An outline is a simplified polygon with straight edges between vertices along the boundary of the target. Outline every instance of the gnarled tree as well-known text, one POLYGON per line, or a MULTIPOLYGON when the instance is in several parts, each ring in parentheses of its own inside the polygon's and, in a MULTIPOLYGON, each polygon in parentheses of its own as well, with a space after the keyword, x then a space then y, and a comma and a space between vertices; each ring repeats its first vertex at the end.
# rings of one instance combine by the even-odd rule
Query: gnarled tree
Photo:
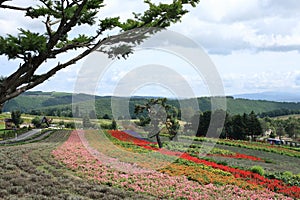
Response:
POLYGON ((177 140, 177 133, 180 127, 180 125, 177 119, 178 114, 177 109, 173 106, 167 104, 167 99, 165 98, 159 98, 157 99, 152 99, 148 100, 148 102, 143 105, 135 105, 135 114, 139 116, 140 118, 140 123, 138 123, 138 125, 143 126, 145 126, 145 131, 149 132, 148 133, 148 137, 151 138, 156 137, 156 138, 159 148, 163 148, 163 145, 160 138, 160 134, 163 127, 165 127, 169 134, 170 139, 173 140, 173 139, 177 140))
POLYGON ((20 61, 19 67, 13 73, 6 77, 1 76, 0 81, 0 111, 5 102, 42 83, 54 75, 60 70, 74 64, 95 50, 103 51, 110 57, 127 57, 132 51, 133 46, 142 42, 146 37, 146 33, 154 34, 153 29, 136 34, 141 28, 150 28, 152 27, 165 28, 176 22, 180 21, 181 17, 188 12, 183 5, 192 5, 194 8, 200 0, 174 0, 170 3, 163 3, 155 4, 148 0, 143 1, 150 7, 142 13, 133 13, 132 19, 122 19, 118 16, 99 19, 98 14, 105 5, 103 0, 46 0, 30 1, 27 3, 36 3, 27 7, 21 7, 14 5, 14 1, 10 0, 0 0, 0 10, 9 9, 18 12, 23 12, 26 17, 34 19, 40 19, 40 22, 44 24, 45 32, 33 32, 24 28, 19 28, 19 34, 15 36, 10 34, 4 36, 0 36, 0 55, 5 55, 10 60, 16 59, 20 61), (37 72, 45 63, 48 59, 56 59, 58 56, 80 48, 79 53, 68 60, 62 63, 58 61, 51 69, 43 73, 38 74, 37 72), (87 34, 78 33, 73 29, 82 25, 86 25, 99 28, 93 33, 87 34), (109 35, 111 33, 115 34, 109 35))

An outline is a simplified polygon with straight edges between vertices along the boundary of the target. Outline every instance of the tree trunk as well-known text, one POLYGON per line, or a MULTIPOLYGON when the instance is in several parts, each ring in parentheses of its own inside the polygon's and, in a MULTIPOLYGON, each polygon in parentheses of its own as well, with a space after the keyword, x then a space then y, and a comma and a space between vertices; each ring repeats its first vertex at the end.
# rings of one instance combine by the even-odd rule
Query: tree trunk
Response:
POLYGON ((156 137, 159 148, 162 148, 163 147, 159 134, 157 134, 156 137))
POLYGON ((175 135, 172 139, 173 141, 178 142, 178 133, 175 133, 175 135))
POLYGON ((2 112, 2 110, 4 106, 4 104, 0 104, 0 115, 2 112))
POLYGON ((178 142, 178 133, 174 132, 176 133, 171 133, 170 140, 173 141, 178 142))

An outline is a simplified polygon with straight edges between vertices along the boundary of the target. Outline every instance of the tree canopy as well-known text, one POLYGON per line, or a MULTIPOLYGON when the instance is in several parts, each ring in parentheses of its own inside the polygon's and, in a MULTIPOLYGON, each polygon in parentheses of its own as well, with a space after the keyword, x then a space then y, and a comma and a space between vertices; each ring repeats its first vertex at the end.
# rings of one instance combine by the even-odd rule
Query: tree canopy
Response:
POLYGON ((170 3, 153 3, 149 0, 143 1, 148 5, 148 9, 141 13, 133 13, 133 17, 128 19, 123 19, 119 16, 112 17, 108 17, 100 19, 98 14, 105 5, 104 0, 47 0, 29 1, 27 7, 22 7, 14 5, 14 1, 6 0, 0 0, 0 10, 7 9, 17 12, 24 12, 24 16, 30 19, 37 19, 42 23, 45 28, 45 32, 34 32, 23 27, 19 27, 19 33, 16 35, 8 34, 4 36, 0 36, 0 55, 4 55, 10 60, 19 60, 19 67, 12 73, 6 77, 0 76, 0 110, 6 101, 15 97, 28 90, 33 88, 53 76, 60 70, 65 68, 75 63, 91 53, 93 51, 98 50, 108 54, 109 57, 114 58, 127 57, 132 51, 132 45, 141 44, 146 37, 142 34, 133 34, 127 31, 140 30, 137 28, 148 28, 151 33, 156 33, 150 30, 151 27, 165 28, 179 21, 188 11, 184 5, 190 5, 194 7, 198 4, 200 0, 174 0, 170 3), (65 62, 58 62, 51 69, 43 73, 37 73, 38 69, 42 67, 48 59, 55 59, 60 55, 65 54, 70 51, 79 49, 82 50, 65 62), (78 33, 73 29, 84 25, 98 28, 95 32, 87 34, 78 33), (117 45, 113 45, 120 41, 124 43, 117 45), (127 44, 129 40, 131 44, 127 44))
POLYGON ((226 111, 222 110, 217 110, 213 111, 206 111, 203 113, 198 113, 193 116, 190 122, 185 125, 185 132, 192 131, 196 131, 196 136, 207 136, 209 130, 210 132, 209 136, 214 137, 226 138, 235 139, 241 139, 243 140, 251 136, 252 140, 256 136, 261 135, 263 131, 261 124, 257 116, 253 111, 249 114, 245 113, 242 115, 239 114, 235 115, 230 115, 226 111), (220 126, 223 123, 215 123, 219 120, 225 119, 224 127, 220 126), (210 124, 212 119, 215 119, 214 123, 210 124))
POLYGON ((178 114, 178 110, 174 106, 167 104, 167 98, 159 98, 153 99, 148 100, 148 102, 143 105, 135 105, 135 114, 140 118, 140 122, 136 123, 140 126, 146 126, 144 130, 148 132, 148 138, 156 137, 157 142, 160 149, 163 146, 160 138, 160 134, 163 127, 165 127, 170 135, 170 139, 173 140, 174 138, 177 139, 177 133, 180 125, 177 119, 178 114))
POLYGON ((18 109, 17 111, 13 111, 11 114, 11 118, 16 127, 17 127, 21 126, 19 125, 23 123, 23 119, 21 117, 21 113, 18 109))

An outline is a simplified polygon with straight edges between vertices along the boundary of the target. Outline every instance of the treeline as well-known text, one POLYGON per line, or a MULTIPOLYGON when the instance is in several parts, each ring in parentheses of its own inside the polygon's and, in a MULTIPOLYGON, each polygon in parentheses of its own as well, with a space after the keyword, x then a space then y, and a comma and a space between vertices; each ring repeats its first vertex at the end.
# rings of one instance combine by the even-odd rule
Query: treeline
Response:
POLYGON ((231 115, 227 112, 222 110, 218 110, 213 112, 208 111, 201 113, 196 114, 185 124, 184 129, 185 134, 200 136, 216 137, 243 140, 252 138, 253 139, 258 136, 273 137, 273 138, 277 137, 281 138, 288 137, 294 140, 298 140, 300 136, 300 118, 292 117, 285 119, 275 119, 268 117, 262 118, 253 111, 248 114, 247 113, 241 114, 231 115))
POLYGON ((270 137, 278 137, 280 138, 285 137, 289 137, 293 139, 293 140, 297 140, 300 136, 300 118, 292 117, 290 117, 286 119, 274 119, 267 117, 260 119, 260 122, 263 129, 263 131, 267 131, 270 132, 270 137))
POLYGON ((28 112, 24 112, 24 113, 33 115, 44 116, 48 116, 67 117, 71 118, 73 117, 78 118, 82 118, 87 116, 91 119, 112 119, 112 118, 111 114, 104 114, 98 113, 94 110, 87 111, 79 110, 79 108, 77 105, 75 108, 74 113, 71 106, 63 106, 61 107, 56 107, 43 109, 35 110, 31 110, 28 112))
POLYGON ((281 108, 283 109, 278 109, 270 111, 264 112, 259 114, 259 117, 263 118, 266 117, 274 117, 287 115, 300 114, 300 110, 295 110, 287 109, 281 108))
MULTIPOLYGON (((115 108, 124 103, 129 101, 129 116, 122 116, 125 110, 122 110, 122 106, 114 110, 114 118, 122 117, 126 118, 128 117, 135 118, 134 109, 135 105, 144 103, 151 97, 134 97, 130 98, 126 97, 94 96, 83 94, 77 94, 53 92, 27 92, 11 100, 4 105, 3 112, 10 112, 14 110, 19 110, 25 113, 29 113, 33 111, 39 112, 39 110, 45 114, 58 115, 69 117, 72 109, 72 105, 81 105, 82 110, 80 112, 86 113, 86 107, 89 108, 92 104, 96 111, 96 117, 101 118, 106 114, 112 119, 112 103, 114 103, 115 108), (68 107, 68 110, 63 108, 68 107), (63 109, 66 112, 62 112, 63 109)), ((281 115, 294 114, 300 113, 300 103, 290 102, 277 102, 258 100, 236 99, 231 96, 226 97, 227 111, 233 115, 238 114, 249 113, 253 111, 256 113, 260 113, 259 116, 263 117, 267 116, 272 117, 281 115)), ((183 100, 171 99, 167 100, 168 104, 180 109, 180 105, 189 105, 191 106, 184 109, 199 110, 203 112, 211 110, 211 97, 201 97, 196 99, 181 99, 183 100), (198 100, 198 105, 191 103, 198 100)))
POLYGON ((254 138, 254 137, 262 134, 263 130, 260 122, 257 116, 253 111, 249 114, 245 113, 242 115, 239 114, 235 115, 230 115, 226 111, 220 110, 213 111, 215 112, 208 111, 201 113, 195 114, 188 123, 184 126, 184 132, 194 134, 196 131, 196 136, 202 136, 215 137, 235 139, 244 140, 249 137, 254 138))
POLYGON ((43 109, 35 110, 31 110, 28 112, 24 112, 27 114, 42 116, 49 116, 66 117, 73 117, 72 109, 71 106, 67 106, 63 107, 58 107, 43 109))

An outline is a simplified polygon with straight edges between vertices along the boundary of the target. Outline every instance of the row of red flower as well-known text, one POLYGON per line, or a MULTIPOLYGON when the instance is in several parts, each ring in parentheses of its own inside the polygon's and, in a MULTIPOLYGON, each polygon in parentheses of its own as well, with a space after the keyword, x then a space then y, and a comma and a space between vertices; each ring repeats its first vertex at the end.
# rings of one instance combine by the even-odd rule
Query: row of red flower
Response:
POLYGON ((231 158, 244 159, 255 161, 262 161, 262 159, 254 156, 246 155, 244 154, 236 153, 232 155, 226 155, 212 154, 208 154, 208 156, 218 156, 231 158))
POLYGON ((124 132, 120 131, 108 131, 112 136, 122 141, 132 142, 137 145, 144 148, 151 150, 157 151, 163 154, 168 155, 175 156, 197 163, 202 164, 231 173, 237 178, 241 178, 247 180, 247 182, 258 185, 261 185, 273 191, 287 195, 294 198, 300 198, 300 187, 294 186, 290 186, 279 180, 275 179, 269 179, 262 176, 253 172, 234 168, 232 167, 226 166, 209 161, 201 159, 194 157, 187 153, 178 152, 169 150, 156 148, 148 145, 154 143, 136 138, 124 132))

